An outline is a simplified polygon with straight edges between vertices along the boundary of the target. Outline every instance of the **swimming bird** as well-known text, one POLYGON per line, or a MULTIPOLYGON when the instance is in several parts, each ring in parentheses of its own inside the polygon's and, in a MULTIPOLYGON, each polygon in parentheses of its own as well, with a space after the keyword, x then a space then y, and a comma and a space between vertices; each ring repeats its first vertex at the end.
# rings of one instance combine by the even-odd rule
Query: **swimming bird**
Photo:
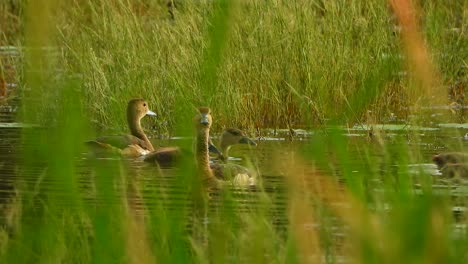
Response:
POLYGON ((452 164, 447 164, 443 167, 440 170, 443 176, 448 178, 457 180, 462 179, 468 179, 468 163, 456 163, 452 164))
POLYGON ((166 147, 155 150, 141 126, 141 120, 145 115, 156 116, 156 114, 149 109, 148 104, 144 99, 132 99, 128 102, 127 109, 127 120, 131 135, 120 135, 100 137, 94 140, 86 142, 88 146, 92 148, 96 154, 113 154, 134 158, 138 157, 145 162, 150 163, 156 163, 162 167, 174 167, 181 154, 181 150, 177 147, 166 147))
MULTIPOLYGON (((235 128, 226 128, 221 135, 220 139, 220 143, 219 145, 221 149, 221 154, 218 154, 218 158, 224 161, 229 158, 228 153, 229 149, 234 145, 239 144, 245 144, 253 146, 257 146, 256 142, 251 139, 248 137, 246 135, 242 130, 235 128)), ((211 150, 213 145, 210 139, 210 152, 214 153, 216 152, 211 150)))
POLYGON ((194 118, 194 123, 196 131, 196 137, 195 152, 198 169, 203 178, 203 181, 211 187, 218 187, 224 182, 221 180, 229 181, 234 185, 252 185, 256 182, 248 169, 236 164, 222 164, 216 163, 210 164, 209 153, 209 133, 212 123, 212 118, 210 109, 207 107, 200 107, 199 112, 194 118))
POLYGON ((436 155, 435 154, 432 158, 433 162, 437 165, 439 169, 441 169, 448 164, 453 164, 468 163, 468 153, 460 152, 446 152, 448 153, 443 153, 436 155))
POLYGON ((108 151, 112 153, 118 153, 125 156, 134 157, 143 156, 155 150, 153 146, 144 132, 141 126, 141 120, 145 115, 153 116, 157 116, 153 111, 149 110, 148 103, 143 99, 131 99, 127 105, 127 121, 131 134, 123 135, 105 136, 86 142, 88 146, 92 148, 96 151, 108 151))
POLYGON ((449 153, 444 153, 433 156, 432 160, 436 164, 438 168, 441 172, 444 177, 453 178, 457 179, 462 178, 468 179, 468 153, 458 152, 447 152, 449 153))

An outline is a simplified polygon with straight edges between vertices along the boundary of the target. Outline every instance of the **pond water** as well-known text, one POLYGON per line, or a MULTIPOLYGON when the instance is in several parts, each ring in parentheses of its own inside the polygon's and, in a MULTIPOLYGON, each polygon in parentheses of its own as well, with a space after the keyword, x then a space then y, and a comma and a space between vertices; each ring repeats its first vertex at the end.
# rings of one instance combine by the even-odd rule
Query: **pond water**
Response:
MULTIPOLYGON (((408 164, 404 169, 411 175, 428 174, 434 178, 433 190, 451 190, 455 196, 464 195, 463 183, 452 184, 449 180, 442 178, 437 168, 430 159, 433 155, 441 152, 450 151, 449 147, 462 145, 462 149, 467 149, 468 141, 465 135, 468 131, 468 124, 440 124, 432 127, 412 127, 401 125, 380 126, 384 133, 383 140, 391 149, 392 143, 403 139, 408 145, 409 150, 414 149, 421 154, 420 162, 408 164), (418 134, 418 140, 412 140, 408 133, 414 133, 418 134)), ((256 139, 258 146, 254 148, 244 145, 237 145, 231 148, 229 162, 240 164, 250 163, 255 165, 260 173, 263 184, 262 190, 269 194, 273 199, 274 207, 280 211, 285 209, 286 200, 285 195, 286 185, 284 177, 272 165, 273 154, 281 150, 287 153, 317 139, 327 131, 321 130, 313 131, 297 130, 291 141, 288 130, 265 131, 265 136, 256 139)), ((38 128, 16 123, 4 123, 0 128, 0 183, 2 203, 6 203, 15 192, 14 183, 20 181, 45 191, 61 193, 56 184, 51 184, 52 179, 43 176, 46 168, 37 163, 37 169, 29 167, 22 167, 22 163, 19 157, 23 145, 21 141, 21 131, 29 131, 33 132, 38 128)), ((175 208, 181 203, 185 204, 184 187, 173 182, 177 179, 178 169, 157 170, 154 166, 138 161, 126 160, 126 173, 129 178, 138 179, 138 183, 140 194, 146 197, 145 202, 136 200, 134 204, 142 210, 151 206, 147 198, 158 200, 160 194, 171 198, 165 201, 175 208), (168 188, 163 193, 160 188, 168 188)), ((379 143, 369 137, 369 130, 365 127, 361 126, 348 129, 343 128, 341 135, 347 144, 346 149, 347 153, 346 164, 341 164, 337 161, 327 167, 322 168, 324 173, 334 175, 344 181, 341 170, 342 166, 350 166, 353 174, 368 173, 369 164, 363 161, 362 145, 375 146, 368 148, 375 153, 368 153, 364 155, 382 155, 379 143)), ((80 189, 85 200, 93 200, 93 181, 89 164, 90 158, 84 153, 80 156, 76 157, 76 161, 79 165, 79 175, 80 189)), ((239 204, 251 205, 255 200, 249 201, 249 196, 253 195, 261 189, 252 187, 247 190, 239 189, 239 204)), ((398 171, 398 165, 381 163, 377 167, 382 175, 387 175, 393 171, 398 171)), ((107 163, 111 166, 117 166, 118 160, 108 159, 101 159, 100 163, 107 163)), ((183 139, 179 138, 171 140, 171 144, 178 145, 183 139)), ((378 191, 379 185, 379 180, 375 179, 374 191, 378 191)), ((419 188, 415 183, 415 191, 419 188)), ((68 203, 65 199, 60 203, 68 203)), ((383 159, 375 158, 376 162, 383 159)), ((110 185, 113 180, 109 179, 110 185)))

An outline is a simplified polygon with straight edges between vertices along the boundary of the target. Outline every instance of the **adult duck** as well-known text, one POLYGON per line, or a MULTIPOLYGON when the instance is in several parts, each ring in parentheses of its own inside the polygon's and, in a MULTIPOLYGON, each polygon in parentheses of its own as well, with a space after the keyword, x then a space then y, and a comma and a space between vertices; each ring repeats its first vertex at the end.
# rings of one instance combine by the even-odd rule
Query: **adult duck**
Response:
POLYGON ((86 142, 88 146, 92 147, 96 151, 107 151, 121 154, 125 156, 134 157, 143 156, 155 150, 141 126, 141 119, 147 115, 152 116, 157 116, 154 112, 150 110, 147 101, 139 98, 137 99, 131 99, 127 105, 127 123, 130 130, 131 134, 123 135, 105 136, 97 138, 94 140, 86 142))
POLYGON ((141 119, 147 115, 152 116, 157 116, 154 112, 150 110, 147 101, 143 99, 131 99, 127 105, 127 121, 131 134, 129 135, 120 135, 100 137, 92 141, 88 141, 87 144, 93 148, 95 152, 102 152, 120 155, 126 157, 139 157, 144 161, 150 163, 156 163, 162 167, 171 167, 175 165, 181 153, 179 148, 175 147, 166 147, 155 150, 141 126, 141 119))
POLYGON ((196 133, 196 137, 195 152, 197 165, 199 173, 203 176, 203 181, 211 187, 218 186, 224 182, 222 181, 230 181, 233 185, 242 186, 252 185, 255 184, 255 179, 248 169, 236 164, 226 164, 214 163, 210 164, 209 153, 209 141, 210 143, 209 133, 212 123, 211 110, 207 107, 200 107, 199 112, 194 118, 194 122, 196 133))

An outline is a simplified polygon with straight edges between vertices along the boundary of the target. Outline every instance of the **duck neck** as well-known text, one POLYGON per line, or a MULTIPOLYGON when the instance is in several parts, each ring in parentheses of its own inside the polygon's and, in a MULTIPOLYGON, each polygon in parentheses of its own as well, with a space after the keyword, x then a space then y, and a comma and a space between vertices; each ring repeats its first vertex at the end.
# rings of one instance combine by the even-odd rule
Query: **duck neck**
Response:
POLYGON ((138 118, 134 118, 132 115, 128 115, 128 125, 130 129, 132 135, 144 141, 146 145, 145 147, 149 150, 152 151, 154 151, 154 147, 153 146, 144 132, 141 126, 140 119, 138 118))
POLYGON ((199 171, 204 177, 209 179, 214 177, 213 173, 210 167, 209 160, 208 146, 209 140, 209 129, 207 128, 203 128, 198 131, 197 135, 196 146, 196 153, 198 169, 199 171))

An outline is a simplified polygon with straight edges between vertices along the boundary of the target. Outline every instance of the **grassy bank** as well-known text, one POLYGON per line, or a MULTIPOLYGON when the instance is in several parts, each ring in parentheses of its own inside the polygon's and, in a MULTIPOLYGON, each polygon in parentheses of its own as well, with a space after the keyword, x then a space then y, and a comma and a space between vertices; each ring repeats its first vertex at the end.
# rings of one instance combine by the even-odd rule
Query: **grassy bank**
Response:
MULTIPOLYGON (((285 1, 191 2, 178 4, 172 20, 163 1, 81 1, 37 0, 24 7, 21 25, 11 28, 3 41, 9 44, 22 43, 27 48, 22 59, 20 121, 44 124, 40 129, 22 131, 24 149, 9 146, 13 156, 21 158, 10 176, 16 179, 18 194, 10 200, 12 218, 1 229, 0 262, 5 263, 241 263, 335 263, 343 261, 358 263, 466 263, 468 234, 465 228, 456 229, 452 206, 466 204, 465 197, 452 198, 449 190, 435 193, 430 176, 423 172, 413 175, 408 172, 408 164, 428 162, 421 155, 418 132, 387 138, 377 134, 370 141, 354 141, 333 126, 359 121, 383 121, 393 112, 399 115, 420 114, 413 107, 444 103, 449 85, 466 77, 466 72, 457 72, 466 61, 464 33, 452 34, 450 28, 461 23, 462 31, 466 28, 465 2, 426 1, 421 7, 417 22, 422 26, 435 67, 424 59, 424 44, 412 48, 407 40, 421 40, 410 30, 395 33, 391 7, 383 1, 285 1), (241 191, 227 188, 205 200, 200 191, 200 182, 191 157, 172 173, 152 167, 133 166, 128 160, 108 159, 83 159, 84 143, 97 129, 126 131, 123 109, 128 98, 144 96, 159 115, 158 130, 192 137, 192 118, 198 105, 208 105, 213 109, 216 129, 227 125, 252 128, 328 125, 327 133, 317 133, 312 140, 298 146, 285 144, 264 156, 280 185, 259 185, 255 191, 241 191), (352 163, 349 150, 354 143, 359 163, 352 163), (54 47, 46 52, 42 47, 54 47), (400 74, 408 68, 409 74, 400 74)), ((1 3, 3 14, 15 14, 14 9, 7 9, 10 1, 1 3)), ((456 224, 466 225, 466 213, 462 212, 456 224)))
MULTIPOLYGON (((81 77, 85 106, 97 126, 114 128, 125 123, 121 110, 130 97, 146 97, 160 115, 158 127, 161 131, 173 130, 178 118, 175 113, 189 106, 208 105, 213 108, 218 121, 216 126, 235 126, 248 128, 316 126, 331 118, 337 118, 342 122, 366 121, 365 110, 371 110, 373 120, 385 122, 393 113, 404 120, 410 112, 406 109, 427 98, 426 106, 445 102, 447 97, 452 94, 451 102, 466 103, 467 53, 466 27, 467 23, 465 1, 427 1, 421 5, 418 19, 428 43, 431 58, 441 73, 440 93, 435 95, 414 92, 412 74, 408 74, 405 57, 400 41, 398 23, 386 1, 360 1, 327 3, 322 1, 283 1, 248 3, 244 1, 226 2, 225 6, 208 1, 183 1, 176 6, 172 21, 164 1, 101 1, 62 1, 53 13, 57 14, 51 45, 60 49, 57 66, 67 74, 81 77), (360 109, 355 109, 353 100, 370 90, 372 99, 364 103, 360 109)), ((9 30, 3 43, 14 44, 23 43, 22 27, 15 22, 22 21, 20 4, 12 5, 21 1, 7 1, 2 4, 3 15, 10 19, 4 24, 9 30)))

